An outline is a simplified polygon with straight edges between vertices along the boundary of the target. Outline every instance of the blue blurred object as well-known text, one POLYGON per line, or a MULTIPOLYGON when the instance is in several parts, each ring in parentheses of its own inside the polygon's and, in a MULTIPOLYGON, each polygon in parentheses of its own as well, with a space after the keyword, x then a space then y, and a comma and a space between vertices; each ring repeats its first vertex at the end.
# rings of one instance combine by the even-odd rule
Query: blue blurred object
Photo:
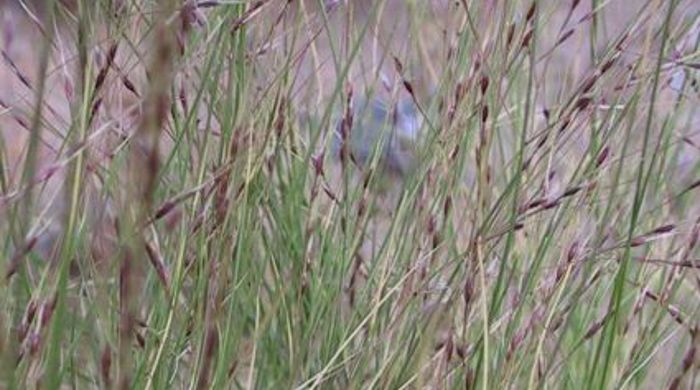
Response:
MULTIPOLYGON (((361 99, 354 104, 353 111, 353 124, 347 141, 350 154, 362 169, 372 161, 376 150, 379 166, 402 177, 410 174, 415 167, 416 159, 416 154, 422 122, 422 118, 412 100, 405 98, 398 101, 395 105, 391 105, 378 98, 370 100, 361 99)), ((336 125, 333 147, 334 156, 339 157, 343 140, 342 131, 342 119, 336 125)))

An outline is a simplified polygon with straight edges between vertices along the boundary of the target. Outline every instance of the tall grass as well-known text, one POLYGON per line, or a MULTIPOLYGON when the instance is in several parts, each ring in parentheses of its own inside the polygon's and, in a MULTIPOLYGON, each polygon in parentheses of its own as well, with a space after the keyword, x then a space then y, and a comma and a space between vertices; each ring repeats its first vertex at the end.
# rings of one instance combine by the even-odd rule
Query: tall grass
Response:
POLYGON ((0 223, 2 263, 0 345, 2 387, 238 388, 696 388, 699 382, 700 142, 698 131, 700 8, 691 1, 490 2, 184 1, 84 1, 5 4, 4 12, 18 22, 4 26, 0 77, 8 92, 0 93, 0 223), (334 147, 334 130, 347 137, 361 121, 354 105, 366 98, 387 102, 413 101, 422 118, 421 139, 414 146, 415 169, 397 173, 385 169, 378 144, 362 163, 344 141, 334 147), (32 53, 11 49, 28 42, 39 50, 32 53))

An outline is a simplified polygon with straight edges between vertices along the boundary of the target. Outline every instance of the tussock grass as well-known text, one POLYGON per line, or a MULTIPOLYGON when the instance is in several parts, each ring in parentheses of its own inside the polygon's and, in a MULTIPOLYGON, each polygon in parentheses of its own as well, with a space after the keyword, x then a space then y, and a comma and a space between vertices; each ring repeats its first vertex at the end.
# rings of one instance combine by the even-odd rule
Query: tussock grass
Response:
POLYGON ((0 93, 0 219, 1 246, 0 351, 3 387, 240 388, 694 388, 698 386, 700 267, 700 167, 698 130, 700 10, 692 1, 527 2, 409 1, 84 1, 5 4, 0 77, 7 90, 0 93), (420 139, 409 145, 412 170, 390 171, 380 152, 391 142, 383 136, 361 160, 349 145, 353 130, 364 123, 356 103, 379 98, 389 108, 410 102, 421 119, 420 139))

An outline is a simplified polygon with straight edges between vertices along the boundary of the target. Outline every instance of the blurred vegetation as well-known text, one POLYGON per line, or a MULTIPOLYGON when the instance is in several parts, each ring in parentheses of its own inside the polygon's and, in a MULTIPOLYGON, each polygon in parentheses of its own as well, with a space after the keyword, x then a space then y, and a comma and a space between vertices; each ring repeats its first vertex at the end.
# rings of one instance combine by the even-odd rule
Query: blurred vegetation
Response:
POLYGON ((699 383, 700 267, 700 135, 698 131, 700 8, 694 1, 341 1, 48 0, 1 2, 0 121, 0 229, 3 279, 0 285, 0 381, 4 388, 114 387, 127 388, 697 388, 699 383))

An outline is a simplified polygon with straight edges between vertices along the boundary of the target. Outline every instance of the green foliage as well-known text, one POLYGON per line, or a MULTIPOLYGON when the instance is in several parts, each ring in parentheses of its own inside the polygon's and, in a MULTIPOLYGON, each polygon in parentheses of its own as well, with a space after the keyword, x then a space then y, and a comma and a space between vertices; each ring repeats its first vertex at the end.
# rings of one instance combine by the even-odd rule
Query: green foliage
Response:
POLYGON ((0 287, 0 379, 3 387, 264 388, 550 388, 697 387, 700 304, 697 282, 700 226, 697 89, 700 22, 691 1, 638 1, 621 13, 622 2, 351 2, 105 1, 49 2, 35 15, 31 4, 12 10, 41 32, 36 74, 28 75, 3 48, 4 69, 32 103, 0 100, 0 135, 24 127, 29 139, 15 162, 6 138, 0 138, 0 223, 3 281, 0 287), (397 143, 388 133, 409 122, 421 130, 397 143), (383 102, 375 118, 357 107, 367 101, 383 102))

